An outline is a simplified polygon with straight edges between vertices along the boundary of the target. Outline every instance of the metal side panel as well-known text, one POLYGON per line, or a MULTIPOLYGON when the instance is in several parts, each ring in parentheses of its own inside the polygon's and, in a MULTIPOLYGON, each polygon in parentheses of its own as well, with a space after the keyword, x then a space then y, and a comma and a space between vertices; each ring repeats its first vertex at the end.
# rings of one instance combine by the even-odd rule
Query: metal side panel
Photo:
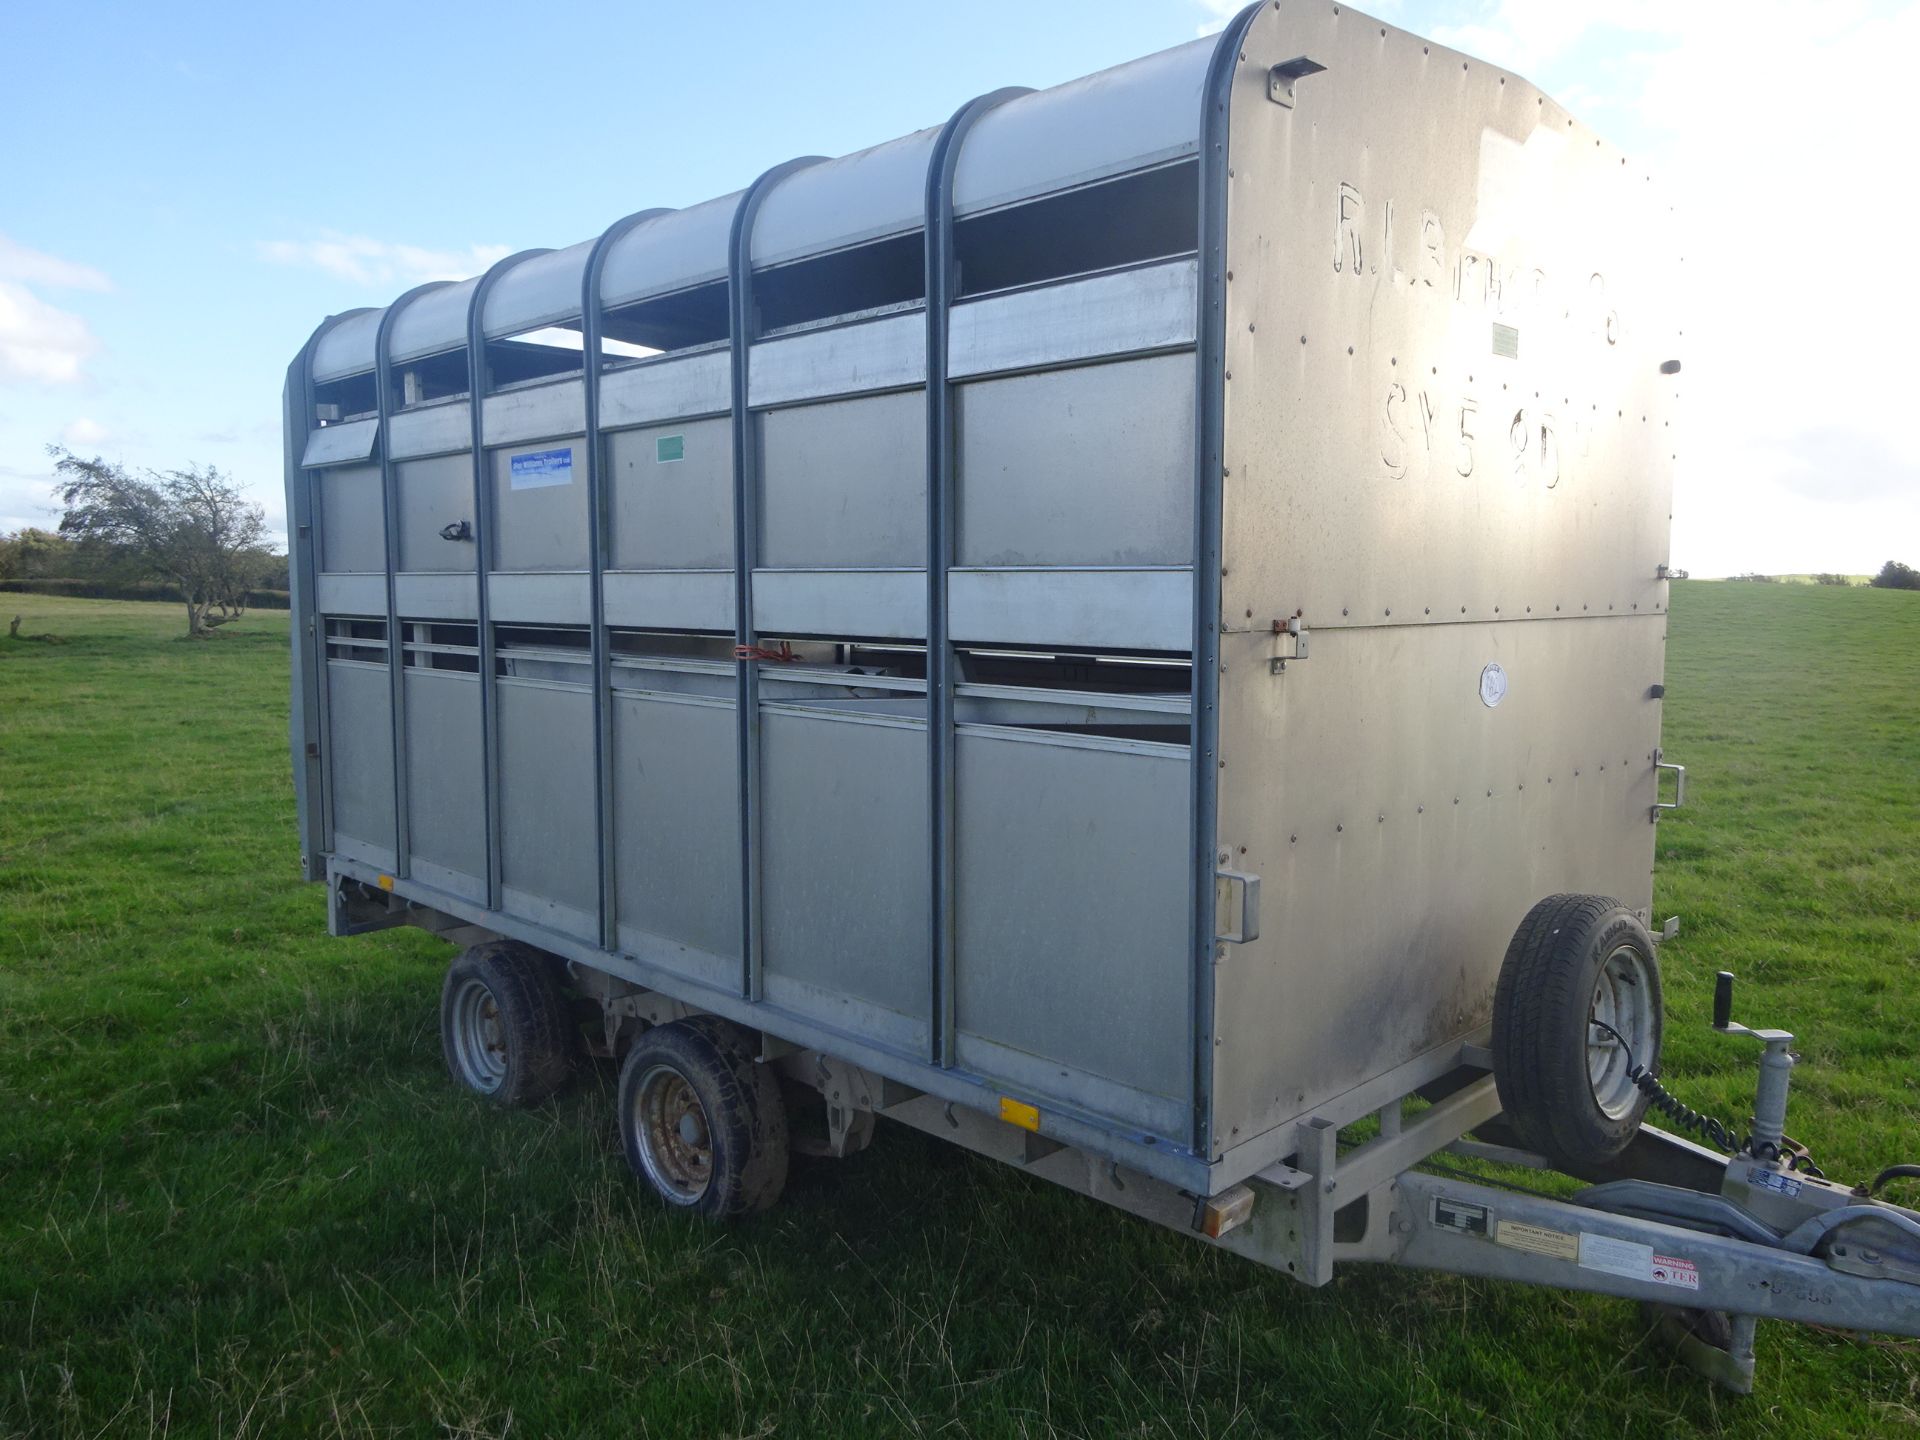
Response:
POLYGON ((1189 1127, 1193 1067, 1185 841, 1190 766, 1184 749, 961 726, 956 741, 957 827, 955 1009, 959 1063, 1021 1091, 1062 1099, 1125 1125, 1179 1140, 1189 1127))
MULTIPOLYGON (((463 401, 449 401, 395 413, 388 421, 389 454, 396 460, 470 451, 471 423, 468 405, 463 401)), ((401 315, 403 320, 446 292, 434 291, 420 298, 401 315)), ((460 290, 465 287, 455 286, 449 290, 460 290)))
POLYGON ((924 313, 916 310, 858 323, 813 330, 756 344, 749 353, 751 405, 757 407, 925 384, 925 325, 924 313))
POLYGON ((477 618, 477 586, 474 574, 470 571, 458 574, 434 573, 417 574, 401 573, 394 577, 395 601, 398 614, 409 619, 434 619, 473 621, 477 618))
POLYGON ((1210 36, 1022 97, 981 118, 961 150, 954 182, 955 208, 963 214, 1012 202, 1193 152, 1197 148, 1204 79, 1215 42, 1210 36))
POLYGON ((588 561, 586 488, 582 441, 578 437, 503 448, 488 453, 492 490, 492 567, 499 571, 586 570, 588 561))
POLYGON ((1223 615, 1263 623, 1301 610, 1311 628, 1664 611, 1677 380, 1659 373, 1680 352, 1671 282, 1681 268, 1668 205, 1645 171, 1523 81, 1350 11, 1292 6, 1260 12, 1232 87, 1228 312, 1223 615), (1329 68, 1298 80, 1291 109, 1267 99, 1267 67, 1301 55, 1329 68))
POLYGON ((495 573, 488 576, 488 597, 491 621, 502 624, 564 625, 577 626, 588 624, 590 616, 589 578, 585 573, 538 572, 534 573, 495 573))
POLYGON ((951 378, 957 379, 1193 345, 1195 334, 1197 269, 1194 260, 1180 260, 964 302, 952 308, 949 348, 951 378))
POLYGON ((1261 929, 1256 941, 1230 945, 1214 969, 1218 1020, 1214 1097, 1216 1154, 1487 1022, 1499 964, 1516 926, 1535 901, 1560 891, 1610 895, 1646 916, 1650 907, 1660 703, 1649 693, 1662 671, 1664 617, 1642 617, 1356 629, 1313 634, 1309 658, 1268 674, 1273 637, 1226 636, 1223 642, 1218 848, 1261 881, 1261 929))
POLYGON ((755 570, 752 592, 755 631, 767 634, 839 636, 919 640, 926 635, 927 590, 924 570, 755 570))
POLYGON ((389 328, 388 340, 390 355, 394 363, 399 364, 462 347, 466 342, 468 310, 479 279, 475 277, 442 287, 423 295, 399 314, 389 328))
POLYGON ((725 347, 676 358, 664 358, 603 372, 600 384, 601 430, 726 412, 730 405, 730 357, 725 347))
MULTIPOLYGON (((320 571, 330 573, 385 573, 385 532, 380 468, 375 465, 320 470, 314 476, 321 535, 320 571)), ((378 610, 384 611, 384 598, 378 610)))
POLYGON ((395 843, 393 760, 389 680, 385 664, 330 659, 327 663, 327 744, 330 750, 331 814, 335 851, 378 864, 392 866, 395 843))
POLYGON ((927 504, 924 447, 926 416, 923 390, 783 408, 760 414, 759 564, 772 568, 921 567, 925 565, 927 504))
POLYGON ((970 383, 958 392, 958 476, 956 562, 964 566, 1101 565, 1190 565, 1193 545, 1194 364, 1190 355, 1178 354, 970 383))
POLYGON ((579 435, 584 429, 584 385, 579 378, 558 380, 486 396, 483 411, 483 444, 489 448, 560 436, 579 435))
POLYGON ((326 426, 313 430, 308 437, 302 462, 304 467, 313 468, 359 464, 367 461, 372 454, 378 431, 378 418, 367 419, 326 426))
POLYGON ((398 517, 400 569, 407 572, 460 572, 470 579, 474 572, 474 542, 472 538, 474 501, 472 461, 465 452, 395 463, 398 517), (447 526, 466 526, 467 538, 450 540, 441 533, 447 526))
POLYGON ((728 236, 740 194, 736 192, 660 215, 633 228, 614 245, 606 260, 601 287, 602 303, 609 307, 624 305, 640 297, 666 293, 722 278, 728 274, 728 236))
POLYGON ((909 1053, 923 1053, 928 1042, 931 979, 926 959, 930 876, 927 860, 926 734, 923 722, 803 713, 771 704, 762 708, 760 829, 765 997, 778 1006, 909 1053))
POLYGON ((668 630, 731 632, 734 627, 736 599, 732 570, 609 571, 603 577, 606 622, 612 626, 668 630))
POLYGON ((410 862, 416 870, 433 866, 434 883, 481 903, 485 898, 485 823, 483 797, 484 769, 480 729, 480 689, 476 675, 449 670, 409 668, 404 672, 410 862))
POLYGON ((940 132, 936 126, 814 166, 788 177, 768 193, 752 235, 752 259, 756 268, 773 265, 910 231, 921 223, 929 159, 940 132))
POLYGON ((1186 652, 1192 643, 1192 574, 1188 568, 1117 569, 953 569, 948 579, 951 638, 957 643, 1059 645, 1186 652))
POLYGON ((502 678, 496 684, 499 745, 503 909, 538 923, 589 939, 598 935, 591 696, 587 688, 502 678))
POLYGON ((383 616, 386 610, 385 580, 382 574, 335 574, 321 573, 316 580, 316 610, 323 615, 348 615, 383 616))
POLYGON ((732 446, 730 422, 723 416, 623 431, 606 436, 610 568, 641 570, 674 569, 730 569, 733 563, 732 446))
POLYGON ((613 799, 615 819, 615 900, 620 947, 678 973, 739 992, 741 929, 738 781, 733 702, 615 693, 612 720, 613 799))
POLYGON ((337 321, 328 325, 317 338, 312 349, 310 372, 315 381, 326 382, 373 370, 375 343, 383 312, 375 309, 346 313, 337 321))

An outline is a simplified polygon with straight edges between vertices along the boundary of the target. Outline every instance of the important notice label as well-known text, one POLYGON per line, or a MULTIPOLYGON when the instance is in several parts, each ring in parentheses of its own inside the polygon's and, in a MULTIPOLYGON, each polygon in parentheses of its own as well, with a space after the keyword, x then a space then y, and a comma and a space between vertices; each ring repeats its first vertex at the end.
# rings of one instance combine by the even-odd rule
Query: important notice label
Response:
POLYGON ((510 488, 514 490, 569 485, 572 479, 573 455, 571 448, 565 447, 513 455, 510 460, 510 488))
POLYGON ((1500 1220, 1496 1226, 1494 1238, 1497 1244, 1529 1253, 1565 1260, 1577 1260, 1580 1250, 1578 1237, 1574 1233, 1508 1220, 1500 1220))

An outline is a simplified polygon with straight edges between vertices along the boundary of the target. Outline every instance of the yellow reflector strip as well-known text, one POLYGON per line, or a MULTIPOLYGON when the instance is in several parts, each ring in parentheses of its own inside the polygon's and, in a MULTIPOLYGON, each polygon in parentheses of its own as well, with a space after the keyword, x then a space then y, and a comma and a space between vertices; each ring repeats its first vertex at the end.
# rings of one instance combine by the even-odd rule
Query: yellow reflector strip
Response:
POLYGON ((1006 1097, 1001 1097, 999 1104, 1000 1117, 1003 1121, 1030 1131, 1037 1131, 1039 1127, 1039 1112, 1037 1107, 1006 1097))
POLYGON ((382 874, 377 877, 377 883, 380 889, 384 891, 392 891, 395 883, 393 875, 382 874))

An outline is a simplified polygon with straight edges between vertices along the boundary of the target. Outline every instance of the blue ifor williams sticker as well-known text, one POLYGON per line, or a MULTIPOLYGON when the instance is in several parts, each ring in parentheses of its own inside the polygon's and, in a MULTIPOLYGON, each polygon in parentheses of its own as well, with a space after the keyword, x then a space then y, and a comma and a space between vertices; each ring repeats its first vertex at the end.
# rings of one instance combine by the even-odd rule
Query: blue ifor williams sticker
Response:
POLYGON ((573 456, 571 449, 564 447, 515 455, 510 458, 510 488, 517 490, 571 484, 573 456))

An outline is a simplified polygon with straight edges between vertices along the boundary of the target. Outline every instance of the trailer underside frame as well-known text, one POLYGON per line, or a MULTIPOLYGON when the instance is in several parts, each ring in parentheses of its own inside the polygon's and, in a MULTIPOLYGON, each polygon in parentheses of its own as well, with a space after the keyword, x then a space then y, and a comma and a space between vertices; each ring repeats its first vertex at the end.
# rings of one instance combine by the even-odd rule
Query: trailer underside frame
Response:
MULTIPOLYGON (((1635 1300, 1682 1315, 1722 1312, 1732 1321, 1726 1348, 1703 1345, 1681 1326, 1668 1327, 1688 1362, 1735 1391, 1752 1389, 1754 1324, 1762 1318, 1920 1336, 1920 1286, 1891 1273, 1850 1273, 1821 1257, 1781 1248, 1777 1234, 1722 1197, 1729 1158, 1650 1126, 1580 1194, 1562 1199, 1491 1176, 1418 1169, 1448 1154, 1548 1171, 1552 1162, 1508 1144, 1489 1051, 1479 1035, 1454 1050, 1450 1064, 1385 1096, 1366 1096, 1377 1130, 1342 1149, 1341 1133, 1363 1114, 1312 1115, 1297 1128, 1297 1151, 1244 1177, 1216 1184, 1198 1159, 1116 1137, 1085 1117, 1004 1105, 996 1090, 958 1070, 926 1066, 678 977, 650 975, 644 966, 334 857, 329 861, 330 929, 339 936, 411 924, 462 946, 506 937, 563 959, 577 991, 601 1008, 610 1053, 623 1026, 645 1028, 712 1013, 757 1033, 761 1060, 787 1081, 819 1091, 826 1105, 826 1134, 802 1143, 814 1153, 842 1156, 863 1149, 883 1116, 1169 1229, 1194 1236, 1314 1287, 1330 1282, 1341 1264, 1386 1264, 1635 1300)), ((1883 1206, 1908 1238, 1920 1238, 1912 1213, 1883 1206)))

